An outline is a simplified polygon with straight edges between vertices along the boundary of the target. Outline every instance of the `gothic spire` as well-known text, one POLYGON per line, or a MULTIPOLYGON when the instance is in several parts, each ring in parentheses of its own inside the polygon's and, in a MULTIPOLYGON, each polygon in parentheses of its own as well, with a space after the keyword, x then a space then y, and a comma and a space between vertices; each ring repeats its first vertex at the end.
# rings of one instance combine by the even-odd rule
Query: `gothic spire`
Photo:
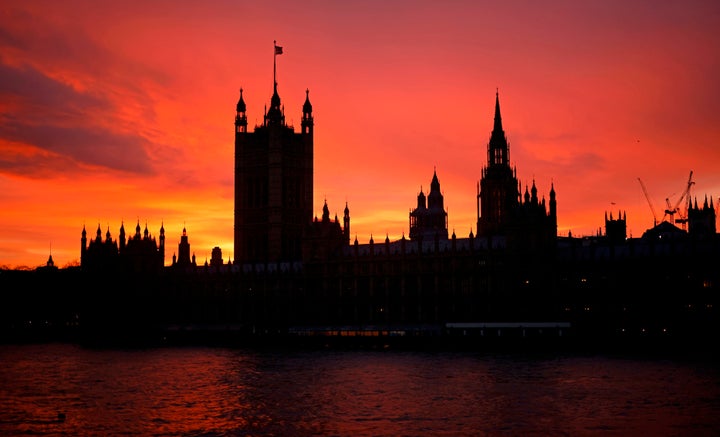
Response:
POLYGON ((243 133, 247 132, 247 126, 246 105, 243 98, 243 88, 240 88, 240 96, 238 102, 236 106, 236 116, 235 121, 236 133, 242 132, 243 133))
POLYGON ((322 221, 324 222, 328 222, 329 220, 329 209, 327 204, 327 200, 326 199, 323 206, 323 210, 322 221))
POLYGON ((499 93, 496 89, 496 99, 494 121, 494 125, 488 145, 488 166, 502 166, 504 167, 509 165, 509 146, 503 130, 499 102, 499 93))
POLYGON ((436 169, 434 169, 434 172, 433 177, 431 181, 431 192, 439 192, 440 190, 440 184, 436 173, 436 169))
POLYGON ((494 122, 494 126, 493 130, 503 132, 501 115, 499 101, 499 92, 497 88, 496 91, 496 100, 495 109, 494 122))
POLYGON ((309 89, 306 89, 306 99, 303 105, 302 124, 301 123, 302 129, 303 134, 312 134, 313 126, 312 106, 309 100, 309 89))

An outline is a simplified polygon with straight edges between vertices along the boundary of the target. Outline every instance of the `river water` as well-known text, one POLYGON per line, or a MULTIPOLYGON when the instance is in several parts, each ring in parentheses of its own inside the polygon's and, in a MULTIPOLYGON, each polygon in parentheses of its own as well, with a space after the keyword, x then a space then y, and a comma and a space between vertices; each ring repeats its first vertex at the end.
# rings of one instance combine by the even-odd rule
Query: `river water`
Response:
POLYGON ((704 436, 720 435, 720 368, 715 360, 705 359, 577 354, 495 354, 463 352, 421 352, 386 350, 267 350, 213 347, 166 347, 142 349, 95 349, 56 343, 25 345, 0 345, 0 435, 280 436, 362 436, 603 435, 704 436))

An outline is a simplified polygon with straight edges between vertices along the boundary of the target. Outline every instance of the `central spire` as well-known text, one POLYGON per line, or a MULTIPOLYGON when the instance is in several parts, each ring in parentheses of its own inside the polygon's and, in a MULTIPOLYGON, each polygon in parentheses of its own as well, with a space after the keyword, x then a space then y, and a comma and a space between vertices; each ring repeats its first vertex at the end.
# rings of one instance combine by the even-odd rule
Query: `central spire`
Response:
POLYGON ((503 130, 500 110, 499 97, 499 93, 496 88, 496 99, 495 106, 494 125, 488 145, 488 167, 499 166, 505 167, 509 165, 508 160, 509 150, 509 146, 503 130))
POLYGON ((496 89, 496 102, 495 106, 494 125, 494 129, 492 130, 502 131, 502 122, 499 101, 499 92, 497 88, 496 89))

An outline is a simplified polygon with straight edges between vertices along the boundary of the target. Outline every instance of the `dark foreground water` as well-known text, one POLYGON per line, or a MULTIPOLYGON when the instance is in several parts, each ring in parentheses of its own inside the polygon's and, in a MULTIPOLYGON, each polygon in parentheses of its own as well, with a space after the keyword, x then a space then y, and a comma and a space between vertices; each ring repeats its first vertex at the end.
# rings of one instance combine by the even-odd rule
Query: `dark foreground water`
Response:
POLYGON ((223 348, 182 347, 135 350, 88 349, 69 344, 0 345, 0 435, 136 435, 201 436, 210 435, 342 436, 581 435, 720 435, 720 370, 714 361, 679 358, 517 354, 443 353, 396 351, 265 351, 223 348))

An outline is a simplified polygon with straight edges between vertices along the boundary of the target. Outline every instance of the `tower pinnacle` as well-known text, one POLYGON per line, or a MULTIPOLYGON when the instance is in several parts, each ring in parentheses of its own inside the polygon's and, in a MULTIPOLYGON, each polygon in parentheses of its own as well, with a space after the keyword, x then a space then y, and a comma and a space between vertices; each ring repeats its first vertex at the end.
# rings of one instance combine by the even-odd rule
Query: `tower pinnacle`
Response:
POLYGON ((499 100, 499 93, 496 89, 496 96, 494 120, 494 124, 489 143, 488 144, 488 167, 509 167, 509 147, 502 125, 502 121, 499 100))
POLYGON ((496 101, 495 105, 494 126, 494 131, 498 131, 503 132, 501 115, 499 101, 499 92, 496 88, 496 101))

